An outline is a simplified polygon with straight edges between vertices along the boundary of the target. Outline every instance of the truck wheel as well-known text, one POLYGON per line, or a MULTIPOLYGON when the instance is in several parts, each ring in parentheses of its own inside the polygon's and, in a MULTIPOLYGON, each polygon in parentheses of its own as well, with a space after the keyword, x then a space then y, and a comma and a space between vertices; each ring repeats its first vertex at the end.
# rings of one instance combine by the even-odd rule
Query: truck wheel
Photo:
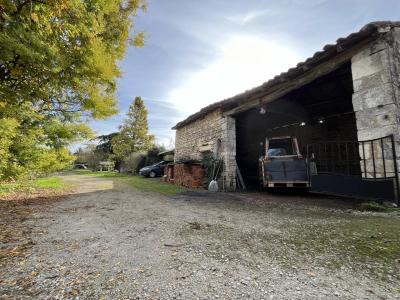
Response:
POLYGON ((156 177, 156 173, 153 171, 152 170, 149 174, 150 179, 151 178, 155 178, 156 177))

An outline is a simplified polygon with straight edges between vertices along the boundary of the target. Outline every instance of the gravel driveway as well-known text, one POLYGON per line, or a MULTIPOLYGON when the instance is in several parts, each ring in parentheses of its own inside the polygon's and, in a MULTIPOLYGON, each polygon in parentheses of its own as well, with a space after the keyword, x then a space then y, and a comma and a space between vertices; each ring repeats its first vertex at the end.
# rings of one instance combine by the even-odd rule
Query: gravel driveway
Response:
POLYGON ((339 239, 336 243, 330 236, 324 243, 333 243, 337 250, 331 251, 323 244, 319 248, 315 241, 323 234, 314 237, 312 228, 334 228, 348 225, 348 218, 368 222, 378 220, 385 222, 392 219, 399 223, 399 215, 375 215, 354 211, 351 206, 341 203, 340 209, 334 208, 335 202, 318 198, 304 199, 300 196, 274 196, 266 194, 212 194, 197 192, 171 197, 136 190, 117 180, 76 175, 68 175, 63 178, 76 186, 76 192, 65 199, 45 204, 30 204, 30 213, 16 223, 29 237, 29 242, 25 246, 25 254, 12 260, 2 259, 0 298, 73 299, 400 299, 399 260, 382 260, 355 259, 339 239))

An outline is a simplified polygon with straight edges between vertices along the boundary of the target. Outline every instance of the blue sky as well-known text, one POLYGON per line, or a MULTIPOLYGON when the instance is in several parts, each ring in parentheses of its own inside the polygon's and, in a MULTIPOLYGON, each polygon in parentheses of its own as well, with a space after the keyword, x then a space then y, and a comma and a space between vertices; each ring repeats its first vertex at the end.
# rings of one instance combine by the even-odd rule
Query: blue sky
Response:
POLYGON ((145 31, 147 35, 146 45, 142 48, 130 48, 121 64, 123 74, 119 81, 118 96, 120 113, 110 119, 90 122, 92 127, 99 135, 116 131, 134 97, 139 95, 144 99, 149 112, 150 131, 155 134, 158 142, 169 146, 176 133, 170 128, 181 120, 208 104, 234 95, 256 86, 302 61, 327 44, 358 30, 369 22, 379 20, 400 20, 400 0, 285 0, 281 1, 263 0, 201 0, 148 0, 149 4, 148 11, 139 15, 135 20, 133 31, 145 31))

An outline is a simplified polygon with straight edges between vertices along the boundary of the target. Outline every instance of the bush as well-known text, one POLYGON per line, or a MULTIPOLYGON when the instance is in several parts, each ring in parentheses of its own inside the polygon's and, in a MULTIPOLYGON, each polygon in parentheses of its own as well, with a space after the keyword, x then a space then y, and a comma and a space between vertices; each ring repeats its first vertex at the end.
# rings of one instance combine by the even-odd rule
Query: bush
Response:
POLYGON ((123 172, 127 172, 137 174, 141 167, 152 165, 160 161, 159 153, 160 153, 166 150, 163 146, 155 146, 146 152, 135 152, 130 154, 122 160, 120 171, 123 172))
POLYGON ((146 158, 146 154, 142 152, 135 152, 137 153, 132 153, 125 158, 123 160, 121 164, 121 171, 130 173, 137 174, 140 168, 142 168, 145 164, 146 158))
POLYGON ((370 201, 372 202, 363 202, 360 207, 362 211, 382 212, 386 212, 388 209, 387 207, 383 206, 383 205, 376 202, 370 201))
POLYGON ((155 164, 161 160, 158 154, 164 151, 165 151, 165 147, 161 146, 154 146, 154 147, 147 151, 147 152, 145 160, 145 164, 146 166, 155 164))
POLYGON ((214 178, 219 179, 223 171, 223 160, 219 158, 215 158, 215 156, 211 151, 207 151, 202 153, 202 156, 201 163, 205 171, 205 183, 204 181, 205 186, 209 186, 208 185, 214 178))
POLYGON ((100 162, 103 161, 108 160, 108 154, 99 150, 98 152, 95 145, 87 145, 84 149, 80 148, 75 154, 76 158, 76 162, 85 163, 88 167, 90 169, 94 171, 98 170, 100 162))
POLYGON ((44 139, 45 133, 41 128, 29 129, 25 129, 16 119, 10 118, 2 118, 0 122, 0 180, 11 180, 32 178, 52 173, 66 168, 72 164, 74 158, 66 147, 50 147, 43 144, 38 144, 40 140, 44 139))

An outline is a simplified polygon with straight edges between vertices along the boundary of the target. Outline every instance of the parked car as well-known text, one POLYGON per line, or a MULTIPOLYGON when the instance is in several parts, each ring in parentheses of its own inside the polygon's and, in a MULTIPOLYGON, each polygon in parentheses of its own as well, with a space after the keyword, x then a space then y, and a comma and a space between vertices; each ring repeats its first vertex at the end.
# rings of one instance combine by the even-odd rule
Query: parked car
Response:
POLYGON ((78 163, 74 165, 74 169, 87 169, 87 165, 80 163, 78 163))
POLYGON ((154 178, 158 176, 163 176, 164 174, 164 170, 168 163, 172 162, 170 161, 161 161, 157 163, 156 164, 144 167, 143 168, 139 170, 139 174, 146 177, 154 178))

